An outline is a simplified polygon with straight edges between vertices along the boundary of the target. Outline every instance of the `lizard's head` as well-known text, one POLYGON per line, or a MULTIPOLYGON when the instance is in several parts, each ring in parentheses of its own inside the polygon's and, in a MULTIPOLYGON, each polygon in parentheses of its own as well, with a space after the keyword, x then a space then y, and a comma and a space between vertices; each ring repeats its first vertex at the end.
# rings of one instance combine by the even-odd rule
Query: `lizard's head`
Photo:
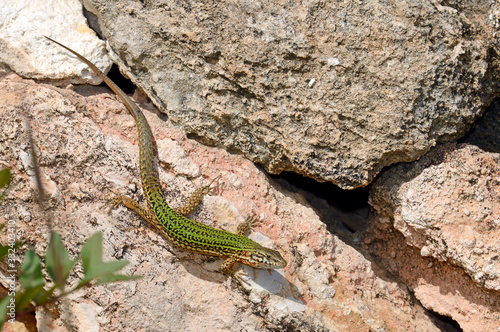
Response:
POLYGON ((265 247, 262 247, 254 251, 246 257, 246 261, 245 264, 257 268, 271 269, 275 269, 284 268, 287 264, 286 260, 283 258, 279 252, 265 247))

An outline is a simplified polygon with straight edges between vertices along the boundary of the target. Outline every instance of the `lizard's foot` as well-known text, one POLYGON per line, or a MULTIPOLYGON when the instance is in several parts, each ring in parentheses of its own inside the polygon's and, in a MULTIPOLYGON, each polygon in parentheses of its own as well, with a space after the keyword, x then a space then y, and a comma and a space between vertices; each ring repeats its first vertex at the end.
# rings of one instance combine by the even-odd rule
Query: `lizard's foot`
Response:
POLYGON ((211 194, 215 193, 216 189, 220 187, 220 184, 213 186, 211 185, 221 176, 219 175, 211 181, 208 185, 197 188, 190 197, 187 204, 173 209, 181 215, 186 216, 192 213, 197 207, 201 202, 204 195, 211 194))
POLYGON ((239 269, 239 270, 232 274, 231 277, 232 279, 236 281, 241 285, 246 288, 251 288, 251 286, 249 282, 249 277, 247 272, 242 269, 239 269))
POLYGON ((120 205, 122 205, 134 211, 142 217, 142 218, 153 226, 158 228, 158 223, 153 211, 148 208, 142 207, 139 202, 127 196, 123 195, 118 195, 114 197, 109 199, 108 198, 104 206, 109 206, 108 214, 112 212, 110 211, 120 205))
POLYGON ((219 175, 213 179, 208 185, 201 187, 201 193, 202 195, 209 194, 213 194, 215 193, 217 189, 221 187, 223 183, 222 182, 214 186, 211 185, 220 178, 221 178, 221 175, 219 175))
POLYGON ((235 257, 230 257, 225 260, 221 266, 221 272, 226 275, 230 277, 231 277, 231 279, 236 281, 242 285, 243 287, 250 288, 250 284, 248 281, 249 278, 247 273, 243 270, 241 269, 235 272, 232 267, 233 267, 233 264, 237 262, 237 258, 235 257))
POLYGON ((100 208, 102 209, 106 207, 108 207, 107 211, 109 215, 110 214, 112 210, 119 206, 120 205, 125 205, 125 203, 126 199, 130 199, 130 198, 124 195, 117 194, 113 192, 116 196, 115 196, 111 198, 106 198, 105 201, 100 208))
POLYGON ((244 236, 245 236, 246 231, 256 226, 261 221, 260 218, 255 215, 250 215, 252 216, 248 216, 245 221, 239 224, 237 228, 237 234, 244 236))

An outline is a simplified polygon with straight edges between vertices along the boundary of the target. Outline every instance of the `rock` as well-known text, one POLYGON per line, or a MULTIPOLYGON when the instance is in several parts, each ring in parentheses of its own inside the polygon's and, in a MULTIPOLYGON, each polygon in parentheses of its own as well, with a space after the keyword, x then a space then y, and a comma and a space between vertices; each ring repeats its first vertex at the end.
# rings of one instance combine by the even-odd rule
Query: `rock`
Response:
POLYGON ((95 32, 89 28, 81 10, 81 3, 77 0, 47 2, 43 1, 19 0, 3 6, 5 10, 0 10, 0 20, 2 24, 0 28, 0 49, 0 66, 5 66, 24 77, 38 79, 62 80, 66 83, 85 83, 98 84, 102 81, 84 64, 74 56, 54 48, 54 44, 42 36, 46 35, 71 47, 75 47, 98 67, 104 71, 110 70, 111 61, 104 53, 104 43, 96 37, 95 32))
MULTIPOLYGON (((474 281, 463 269, 449 262, 440 262, 434 258, 422 257, 419 250, 412 246, 407 245, 405 238, 397 231, 375 229, 367 231, 365 249, 370 252, 376 263, 375 265, 408 287, 409 292, 426 308, 431 312, 442 316, 454 323, 449 329, 442 328, 442 330, 449 331, 461 330, 466 331, 496 331, 500 317, 497 309, 500 297, 497 291, 489 290, 474 281), (391 256, 392 251, 396 253, 395 257, 391 256)), ((378 220, 374 220, 375 225, 378 220)))
POLYGON ((500 262, 497 258, 500 254, 500 153, 487 153, 474 146, 452 144, 438 147, 415 163, 398 165, 382 175, 373 187, 370 198, 372 206, 383 216, 387 216, 394 220, 394 227, 404 235, 408 243, 420 249, 422 256, 431 256, 441 261, 448 261, 460 266, 477 282, 490 289, 500 291, 500 262))
MULTIPOLYGON (((441 147, 415 164, 403 164, 384 174, 374 187, 371 201, 378 212, 366 233, 364 216, 343 215, 341 219, 327 207, 325 223, 346 225, 355 249, 329 232, 303 196, 273 183, 248 160, 216 148, 207 148, 186 137, 173 123, 197 140, 244 154, 270 172, 292 171, 350 189, 368 184, 385 165, 417 159, 438 142, 444 142, 463 135, 498 92, 498 33, 500 5, 488 2, 432 3, 399 2, 395 6, 370 0, 359 3, 282 2, 192 3, 115 3, 85 1, 93 27, 107 40, 111 58, 170 117, 167 123, 146 111, 160 147, 160 173, 170 203, 179 206, 194 189, 221 174, 226 186, 218 195, 207 197, 192 218, 232 231, 247 215, 257 213, 264 221, 249 237, 283 252, 290 265, 281 272, 246 268, 251 286, 239 288, 218 272, 221 260, 179 252, 126 209, 116 209, 111 217, 100 207, 112 189, 142 199, 138 178, 135 124, 120 102, 105 89, 76 87, 73 92, 27 81, 0 70, 0 165, 14 169, 14 190, 1 207, 0 224, 10 219, 17 221, 19 236, 41 256, 46 248, 50 228, 57 230, 74 258, 87 238, 96 231, 104 232, 105 259, 124 258, 131 261, 125 272, 143 275, 142 280, 85 289, 69 297, 70 306, 55 304, 49 308, 37 308, 37 328, 65 331, 64 318, 69 307, 77 329, 114 330, 315 330, 434 331, 442 328, 426 309, 453 319, 466 331, 498 329, 498 194, 498 154, 487 154, 470 146, 441 147), (50 208, 54 213, 51 225, 36 206, 29 152, 20 114, 31 116, 50 208)), ((29 78, 49 79, 56 84, 99 82, 80 61, 41 36, 48 35, 79 51, 105 71, 110 63, 93 31, 86 26, 76 2, 55 3, 49 13, 33 1, 19 3, 2 12, 0 65, 29 78)), ((488 137, 498 137, 494 112, 488 137)), ((491 139, 486 150, 498 152, 498 141, 491 139)), ((467 140, 476 144, 485 138, 473 133, 467 140)), ((83 275, 78 268, 72 278, 83 275)), ((136 100, 146 100, 139 92, 136 100)))
MULTIPOLYGON (((157 116, 145 110, 146 116, 157 139, 177 151, 174 158, 160 163, 160 177, 167 186, 166 195, 173 206, 180 205, 194 189, 220 174, 226 186, 216 195, 206 197, 192 217, 209 225, 235 231, 238 223, 251 214, 261 215, 262 221, 250 235, 255 240, 279 250, 290 263, 285 269, 272 271, 243 267, 249 274, 249 288, 240 288, 218 271, 222 260, 177 250, 159 234, 144 225, 138 216, 124 208, 118 208, 110 215, 101 206, 114 190, 142 200, 138 171, 137 131, 129 122, 131 117, 117 98, 102 88, 78 87, 64 90, 0 72, 0 163, 13 169, 13 189, 2 204, 2 218, 16 220, 18 237, 41 256, 45 252, 50 227, 58 232, 73 258, 79 253, 84 242, 95 232, 103 232, 104 261, 122 257, 130 262, 123 273, 141 275, 143 279, 82 289, 68 297, 69 305, 55 303, 49 308, 36 309, 38 327, 64 331, 64 315, 69 307, 77 330, 99 327, 103 331, 132 330, 160 331, 175 330, 189 331, 212 330, 238 331, 287 330, 317 331, 354 330, 395 331, 418 326, 421 331, 439 331, 433 321, 403 286, 375 272, 371 262, 353 248, 329 233, 314 211, 302 200, 282 188, 272 186, 264 173, 241 155, 233 155, 221 149, 206 147, 187 137, 177 129, 166 126, 157 116), (59 196, 50 198, 52 218, 51 225, 35 203, 36 194, 28 170, 20 155, 29 149, 22 123, 22 112, 30 117, 43 176, 51 181, 59 196), (26 222, 20 214, 21 209, 31 215, 31 222, 26 222), (190 171, 199 169, 199 177, 190 171)), ((82 268, 78 266, 71 276, 70 285, 83 275, 82 268)), ((0 242, 6 241, 6 234, 0 231, 0 242)))
POLYGON ((378 213, 372 224, 372 229, 367 231, 365 242, 371 252, 380 257, 383 265, 398 276, 415 294, 425 307, 455 320, 466 331, 495 330, 500 320, 497 308, 500 288, 500 264, 498 260, 500 249, 500 154, 485 152, 477 147, 466 144, 447 144, 435 148, 416 163, 396 165, 383 174, 374 184, 370 193, 370 203, 378 213), (396 235, 382 220, 388 220, 403 237, 396 235), (397 251, 396 257, 389 257, 392 251, 397 251))
POLYGON ((366 187, 383 167, 399 162, 416 160, 438 142, 450 141, 464 134, 498 92, 498 16, 500 5, 482 1, 465 1, 444 6, 436 2, 402 1, 380 5, 380 1, 346 2, 320 2, 313 0, 298 3, 285 1, 261 2, 201 2, 148 4, 126 1, 112 3, 102 0, 85 1, 86 8, 96 16, 95 24, 116 54, 113 59, 121 68, 175 124, 200 141, 241 153, 270 172, 292 171, 322 181, 330 181, 344 188, 366 187))
MULTIPOLYGON (((383 167, 399 162, 416 160, 438 142, 450 141, 466 133, 484 109, 498 93, 498 31, 500 4, 483 1, 464 1, 444 6, 434 1, 406 1, 381 5, 375 0, 359 2, 320 2, 313 0, 302 2, 229 2, 148 3, 121 1, 88 0, 84 2, 92 25, 109 43, 111 56, 125 74, 140 87, 172 122, 200 141, 241 153, 270 172, 293 171, 321 181, 330 181, 345 189, 367 186, 383 167)), ((4 51, 0 61, 25 77, 64 78, 74 83, 76 75, 89 73, 82 64, 55 45, 48 47, 40 32, 58 39, 88 56, 91 51, 102 57, 93 35, 82 23, 81 13, 56 3, 51 7, 57 10, 42 14, 31 0, 27 5, 23 2, 4 18, 4 51), (63 60, 57 74, 46 70, 50 61, 63 60), (69 70, 69 60, 78 67, 69 70)))

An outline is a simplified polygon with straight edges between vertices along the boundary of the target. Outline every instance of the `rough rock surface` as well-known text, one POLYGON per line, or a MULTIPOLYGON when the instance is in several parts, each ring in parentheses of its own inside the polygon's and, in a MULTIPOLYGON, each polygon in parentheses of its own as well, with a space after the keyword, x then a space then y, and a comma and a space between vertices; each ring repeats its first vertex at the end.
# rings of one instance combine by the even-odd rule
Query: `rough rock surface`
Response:
MULTIPOLYGON (((221 174, 226 186, 218 195, 206 197, 194 218, 211 225, 234 231, 238 222, 251 213, 263 216, 263 221, 251 235, 257 241, 281 251, 290 264, 283 270, 273 271, 248 269, 251 287, 241 290, 218 271, 221 260, 178 251, 159 235, 144 225, 140 218, 121 207, 109 215, 101 207, 111 190, 124 193, 140 199, 142 195, 138 175, 137 135, 133 120, 120 102, 104 88, 75 87, 76 91, 40 84, 2 73, 0 84, 0 165, 10 167, 14 174, 13 188, 8 197, 0 206, 0 223, 11 219, 17 222, 19 238, 41 255, 48 241, 49 228, 46 219, 34 202, 36 196, 31 178, 27 139, 22 123, 22 113, 27 114, 32 122, 43 180, 48 193, 53 229, 58 231, 71 254, 76 255, 88 237, 96 231, 103 231, 105 259, 124 258, 130 261, 125 272, 145 276, 136 281, 83 289, 69 298, 73 321, 79 331, 100 327, 101 331, 198 331, 202 330, 233 331, 294 330, 299 331, 438 331, 432 320, 402 285, 373 270, 371 263, 358 252, 328 232, 316 214, 300 196, 271 186, 265 174, 244 158, 218 149, 205 147, 168 126, 149 111, 145 112, 159 143, 174 152, 171 157, 160 156, 160 177, 166 185, 166 194, 171 205, 179 205, 194 188, 221 174)), ((54 306, 37 310, 37 323, 40 330, 65 330, 61 318, 65 306, 54 306)), ((73 276, 81 276, 83 271, 79 267, 73 276)), ((5 242, 3 231, 0 240, 5 242)))
MULTIPOLYGON (((15 189, 0 207, 0 224, 10 219, 18 221, 18 235, 41 254, 46 246, 49 226, 36 206, 21 112, 31 117, 41 159, 43 180, 49 193, 54 226, 74 256, 93 231, 104 232, 106 258, 126 258, 131 262, 126 271, 146 276, 139 281, 93 288, 71 295, 71 312, 78 330, 235 330, 429 331, 438 330, 421 306, 453 319, 466 331, 498 330, 500 323, 498 281, 498 228, 498 155, 486 154, 471 147, 450 148, 447 155, 432 154, 410 168, 421 172, 400 185, 402 192, 391 186, 402 176, 397 170, 384 176, 386 187, 375 185, 371 201, 381 214, 373 217, 370 231, 364 233, 365 215, 324 213, 330 233, 303 197, 273 184, 247 160, 214 148, 206 148, 169 126, 175 122, 200 140, 242 152, 272 172, 291 170, 348 188, 367 184, 382 167, 401 160, 415 160, 438 141, 446 141, 463 133, 498 90, 498 48, 499 4, 487 1, 335 2, 188 2, 180 3, 138 2, 102 3, 85 1, 94 27, 107 39, 115 61, 169 116, 169 123, 147 113, 157 135, 161 173, 170 203, 177 206, 195 188, 221 173, 227 185, 221 193, 206 199, 194 218, 232 231, 247 214, 261 214, 265 221, 250 235, 257 241, 282 251, 291 264, 282 271, 247 270, 254 281, 245 291, 237 288, 217 271, 221 261, 178 251, 126 209, 117 209, 111 217, 100 208, 110 189, 142 198, 137 170, 136 132, 133 121, 116 98, 100 88, 75 88, 77 93, 0 74, 0 167, 9 166, 15 171, 15 189), (330 234, 334 224, 347 224, 345 239, 357 250, 330 234), (394 203, 383 196, 390 192, 396 198, 394 203), (460 233, 451 227, 457 219, 460 233)), ((91 80, 88 69, 40 36, 47 34, 84 53, 102 68, 110 66, 99 42, 74 10, 76 2, 54 1, 52 10, 44 3, 19 1, 11 7, 0 4, 1 64, 29 77, 84 82, 91 80)), ((62 305, 38 309, 36 321, 40 330, 64 330, 62 305)), ((498 151, 498 127, 492 117, 487 151, 498 151)), ((469 138, 484 143, 484 133, 469 138)))
POLYGON ((378 213, 374 226, 376 235, 367 237, 366 243, 371 245, 371 250, 384 258, 387 267, 402 278, 425 307, 455 319, 461 327, 474 332, 481 325, 483 330, 495 330, 500 324, 500 315, 498 308, 500 296, 500 154, 485 152, 475 146, 464 144, 449 144, 435 148, 417 162, 397 165, 386 172, 375 182, 370 193, 370 203, 378 213), (399 231, 403 237, 392 234, 392 229, 399 231), (407 248, 405 243, 413 246, 414 250, 407 248))
MULTIPOLYGON (((406 285, 415 298, 426 308, 438 314, 451 319, 458 325, 448 331, 458 331, 462 330, 467 332, 486 331, 498 331, 500 320, 500 314, 498 310, 500 301, 500 292, 489 290, 473 281, 463 268, 455 266, 448 262, 442 262, 430 257, 422 257, 419 250, 415 247, 409 246, 401 233, 388 228, 383 229, 377 228, 367 232, 366 248, 373 256, 378 266, 400 282, 406 285)), ((380 222, 375 219, 375 223, 380 222)))
POLYGON ((449 261, 461 267, 477 282, 490 289, 500 291, 500 153, 487 153, 474 146, 450 144, 438 147, 417 162, 410 164, 401 164, 384 173, 372 188, 370 200, 372 205, 381 217, 387 217, 394 227, 402 233, 410 245, 416 246, 424 257, 431 256, 441 261, 449 261))
MULTIPOLYGON (((289 170, 323 181, 331 181, 346 189, 367 185, 383 167, 397 162, 416 160, 438 142, 452 139, 464 134, 484 108, 498 93, 498 68, 500 3, 488 1, 441 2, 430 0, 408 1, 357 1, 327 2, 312 0, 297 2, 220 1, 216 2, 119 1, 87 0, 85 4, 93 26, 109 43, 111 55, 121 68, 153 101, 170 119, 199 140, 240 152, 272 173, 289 170)), ((68 66, 69 60, 59 67, 60 73, 53 73, 51 62, 68 55, 55 46, 49 50, 41 34, 47 34, 83 52, 104 68, 110 63, 102 57, 101 45, 82 20, 81 12, 75 12, 76 1, 54 1, 51 6, 33 1, 21 1, 0 6, 0 45, 4 51, 0 56, 0 63, 27 77, 61 78, 72 71, 69 80, 74 83, 83 67, 68 66)))
POLYGON ((39 79, 48 79, 52 81, 63 78, 66 82, 75 83, 89 83, 98 84, 101 80, 92 73, 81 61, 67 53, 58 52, 52 43, 45 39, 43 35, 52 36, 57 32, 66 36, 65 41, 69 35, 79 43, 78 48, 86 57, 103 70, 109 69, 111 65, 110 59, 106 56, 103 41, 96 38, 95 33, 87 26, 87 21, 83 15, 80 1, 76 0, 49 1, 41 0, 21 0, 17 1, 0 1, 0 63, 0 67, 5 66, 23 77, 39 79))
POLYGON ((344 188, 366 186, 383 167, 397 162, 416 160, 438 142, 454 139, 465 133, 476 118, 498 93, 498 59, 500 3, 486 1, 439 2, 426 0, 414 1, 347 1, 339 2, 310 0, 301 2, 279 1, 223 1, 155 2, 88 0, 83 3, 98 18, 95 25, 117 55, 114 59, 126 73, 172 121, 200 140, 241 152, 271 173, 289 170, 323 181, 330 181, 344 188))

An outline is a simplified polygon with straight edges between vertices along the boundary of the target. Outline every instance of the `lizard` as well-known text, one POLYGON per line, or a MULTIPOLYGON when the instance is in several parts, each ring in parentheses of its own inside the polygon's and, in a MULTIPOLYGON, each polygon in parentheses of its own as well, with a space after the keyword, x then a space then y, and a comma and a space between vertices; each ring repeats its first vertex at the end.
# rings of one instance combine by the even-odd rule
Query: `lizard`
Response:
POLYGON ((134 118, 138 131, 139 158, 141 182, 147 206, 143 207, 139 202, 125 195, 118 195, 108 201, 112 210, 121 204, 135 212, 154 228, 158 229, 163 235, 168 240, 176 247, 194 253, 220 257, 225 259, 220 268, 222 273, 240 282, 246 283, 239 274, 246 275, 242 272, 238 274, 233 270, 233 265, 237 262, 256 268, 269 269, 277 269, 286 267, 287 263, 278 251, 263 246, 245 236, 246 231, 256 223, 256 218, 250 217, 238 225, 237 234, 211 227, 187 217, 196 207, 200 203, 203 195, 213 192, 212 182, 206 186, 198 188, 191 196, 187 205, 179 209, 174 209, 168 205, 160 185, 159 174, 157 168, 157 148, 153 133, 147 120, 140 108, 108 77, 90 61, 79 53, 60 43, 46 36, 44 37, 69 51, 93 70, 120 99, 134 118))

